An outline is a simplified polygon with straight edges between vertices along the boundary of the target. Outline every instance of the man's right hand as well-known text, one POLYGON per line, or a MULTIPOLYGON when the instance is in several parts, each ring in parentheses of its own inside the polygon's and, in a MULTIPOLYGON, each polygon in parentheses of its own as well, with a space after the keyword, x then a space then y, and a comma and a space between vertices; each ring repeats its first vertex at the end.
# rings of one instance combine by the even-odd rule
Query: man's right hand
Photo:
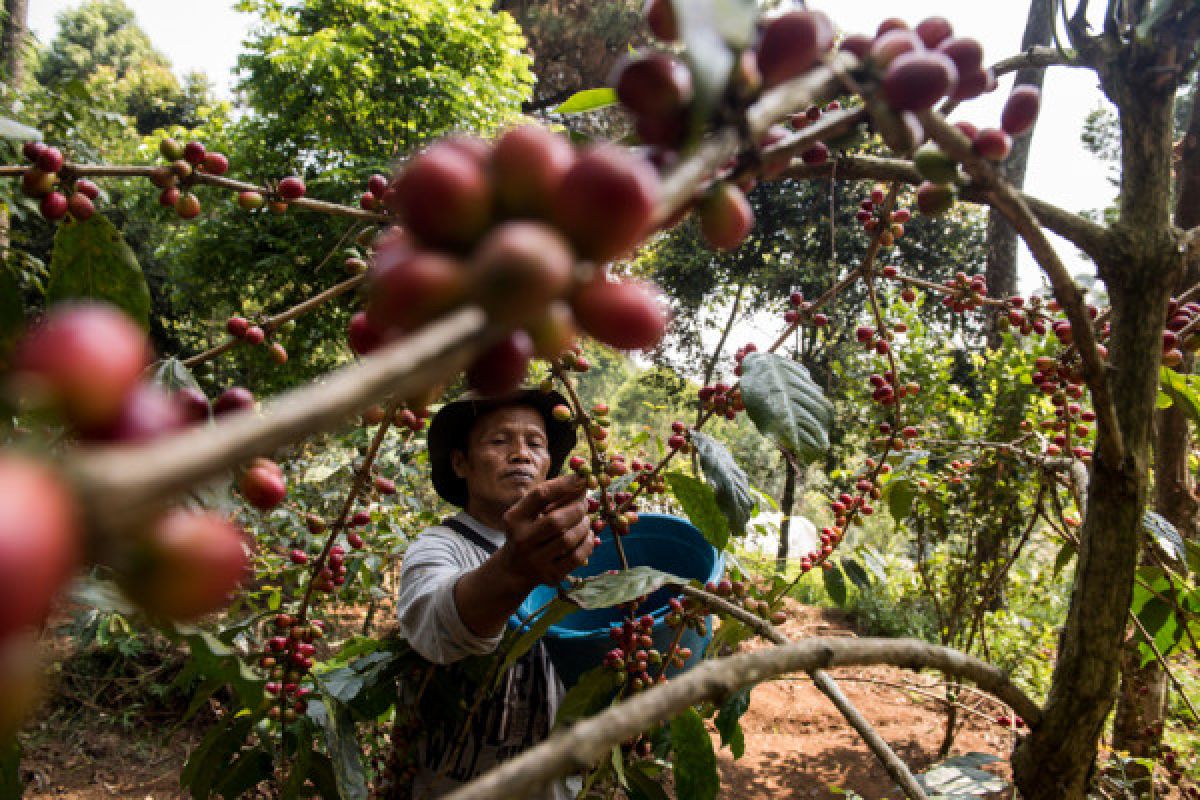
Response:
POLYGON ((507 572, 528 582, 531 588, 538 584, 557 585, 574 569, 586 563, 594 547, 592 533, 586 514, 586 481, 571 473, 540 484, 530 489, 503 517, 508 538, 497 554, 497 560, 507 572))

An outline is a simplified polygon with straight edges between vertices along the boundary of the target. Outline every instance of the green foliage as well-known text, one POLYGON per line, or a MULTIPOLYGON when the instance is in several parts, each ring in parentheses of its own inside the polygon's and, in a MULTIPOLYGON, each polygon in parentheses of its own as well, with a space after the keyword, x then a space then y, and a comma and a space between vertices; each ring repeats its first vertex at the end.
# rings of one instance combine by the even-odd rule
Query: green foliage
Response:
POLYGON ((68 219, 59 225, 50 266, 50 279, 46 297, 48 305, 75 299, 91 299, 105 302, 120 308, 144 327, 149 323, 150 293, 140 266, 133 251, 126 243, 118 230, 100 213, 83 222, 68 219))
POLYGON ((691 441, 697 452, 704 475, 714 490, 717 504, 725 515, 734 534, 739 535, 743 532, 755 506, 746 474, 737 464, 727 449, 713 438, 703 433, 692 432, 691 441))
POLYGON ((699 529, 709 543, 718 550, 724 550, 729 538, 729 526, 721 511, 712 488, 698 480, 680 472, 669 472, 666 477, 673 493, 680 503, 689 520, 699 529))
POLYGON ((750 353, 743 359, 742 394, 747 412, 762 433, 770 437, 802 464, 807 464, 822 456, 829 446, 828 429, 833 423, 833 408, 802 365, 774 353, 750 353))
POLYGON ((698 800, 712 800, 716 798, 720 783, 716 767, 716 759, 705 723, 694 709, 689 708, 672 720, 670 726, 671 742, 674 753, 673 763, 676 788, 680 797, 694 798, 698 800))

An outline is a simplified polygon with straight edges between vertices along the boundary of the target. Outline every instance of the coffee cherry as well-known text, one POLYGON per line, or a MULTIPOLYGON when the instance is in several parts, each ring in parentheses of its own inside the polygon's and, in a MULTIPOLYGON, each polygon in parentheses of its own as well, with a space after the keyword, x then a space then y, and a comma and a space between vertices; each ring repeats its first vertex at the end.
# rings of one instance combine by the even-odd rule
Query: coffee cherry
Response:
POLYGON ((567 138, 537 126, 523 126, 509 131, 498 139, 492 152, 490 163, 498 213, 507 217, 550 219, 553 214, 553 201, 560 182, 575 160, 574 150, 567 138))
POLYGON ((348 327, 348 339, 352 350, 359 355, 366 355, 376 349, 384 343, 385 339, 381 333, 372 327, 365 312, 359 311, 351 317, 348 327))
POLYGON ((174 397, 153 384, 141 384, 125 398, 125 402, 114 418, 103 425, 95 426, 81 426, 81 433, 84 439, 94 442, 139 442, 148 441, 184 427, 188 421, 183 407, 174 397))
POLYGON ((51 146, 47 146, 42 149, 38 156, 36 163, 37 168, 46 173, 55 173, 59 172, 65 163, 63 155, 59 149, 51 146))
POLYGON ((22 153, 25 159, 32 163, 36 163, 44 151, 48 147, 43 142, 36 140, 32 140, 25 142, 22 148, 22 153))
POLYGON ((655 37, 664 42, 673 42, 679 39, 679 31, 677 19, 672 4, 672 0, 647 0, 643 12, 648 26, 655 37))
POLYGON ((935 16, 925 19, 916 26, 915 31, 926 48, 933 49, 953 35, 953 29, 951 23, 943 17, 935 16))
POLYGON ((471 247, 488 227, 492 219, 492 190, 484 164, 474 156, 471 144, 444 139, 414 158, 396 178, 391 192, 384 198, 390 210, 400 215, 408 231, 419 240, 431 246, 458 250, 471 247))
POLYGON ((277 192, 280 198, 286 201, 290 201, 300 199, 305 195, 306 187, 302 179, 295 176, 289 176, 280 180, 277 186, 277 192))
POLYGON ((609 261, 632 250, 650 230, 659 190, 659 178, 653 167, 643 159, 614 145, 598 145, 584 152, 563 177, 555 197, 555 222, 571 241, 580 256, 600 263, 609 261))
POLYGON ((240 208, 247 211, 251 211, 260 209, 264 206, 266 201, 262 194, 256 191, 243 191, 238 193, 237 202, 240 208))
POLYGON ((740 189, 728 182, 720 182, 708 193, 700 207, 700 223, 701 233, 709 245, 720 250, 731 250, 737 248, 745 239, 753 227, 754 221, 754 214, 749 202, 740 189))
POLYGON ((262 327, 255 325, 250 325, 247 329, 243 337, 244 341, 253 346, 261 345, 265 340, 265 332, 262 327))
POLYGON ((57 181, 57 176, 52 173, 47 173, 35 167, 27 170, 22 177, 21 190, 24 195, 33 198, 39 198, 52 192, 57 181))
POLYGON ((374 211, 378 206, 379 201, 377 196, 370 192, 365 192, 360 196, 359 203, 361 209, 368 211, 374 211))
POLYGON ((995 89, 997 84, 994 73, 991 68, 981 68, 973 72, 964 74, 960 72, 958 86, 952 97, 955 101, 961 101, 971 99, 995 89))
POLYGON ((88 196, 76 190, 76 193, 72 194, 67 202, 69 211, 72 217, 81 222, 85 221, 95 214, 95 208, 93 202, 88 196))
POLYGON ((226 323, 226 331, 232 336, 236 338, 244 338, 250 326, 249 320, 239 316, 231 316, 226 323))
POLYGON ((202 160, 202 169, 207 173, 217 176, 221 176, 228 172, 229 168, 229 162, 226 156, 220 153, 210 152, 205 155, 202 160))
POLYGON ((175 400, 181 409, 184 417, 188 422, 195 423, 208 421, 210 413, 210 405, 207 397, 201 389, 194 387, 182 387, 175 392, 175 400))
POLYGON ((388 189, 388 180, 385 176, 378 174, 373 174, 367 181, 367 190, 377 198, 381 198, 388 189))
POLYGON ((120 312, 100 304, 86 303, 53 309, 42 324, 32 329, 15 353, 13 364, 18 391, 36 404, 53 406, 78 426, 104 425, 115 417, 136 385, 148 361, 146 337, 139 327, 120 312))
POLYGON ((1011 139, 1007 133, 1002 130, 991 128, 980 130, 973 143, 974 150, 984 158, 994 161, 1002 161, 1007 157, 1011 147, 1011 139))
POLYGON ((285 347, 279 342, 273 342, 269 350, 269 354, 273 362, 279 365, 287 364, 288 359, 288 353, 285 347))
POLYGON ((129 561, 132 567, 119 575, 118 580, 127 594, 149 611, 174 619, 189 620, 225 606, 230 593, 236 590, 250 569, 246 534, 228 519, 218 514, 177 509, 169 512, 137 540, 129 561))
POLYGON ((187 161, 182 159, 173 162, 170 166, 170 170, 175 177, 182 180, 191 177, 194 172, 193 166, 187 161))
POLYGON ((554 419, 560 422, 566 422, 572 420, 573 414, 569 407, 560 404, 555 406, 552 410, 552 415, 554 419))
POLYGON ((946 55, 954 64, 957 75, 961 78, 983 70, 983 50, 978 41, 968 38, 951 38, 945 39, 937 47, 937 52, 946 55))
POLYGON ((267 204, 268 210, 273 214, 279 216, 287 213, 289 207, 287 202, 282 200, 269 200, 267 204))
POLYGON ((691 72, 686 66, 667 53, 626 55, 615 67, 609 82, 614 86, 618 100, 635 115, 651 117, 670 117, 678 114, 691 102, 693 90, 691 72))
POLYGON ((44 218, 51 222, 60 220, 67 215, 69 204, 67 199, 61 192, 51 192, 43 197, 40 204, 40 211, 44 218))
POLYGON ((916 204, 919 211, 924 214, 934 216, 938 215, 947 211, 952 207, 955 201, 955 194, 953 188, 946 185, 927 182, 922 183, 918 188, 916 195, 916 204))
POLYGON ((201 205, 198 199, 194 194, 188 193, 181 194, 175 204, 175 212, 183 219, 188 220, 193 219, 199 215, 201 211, 201 205))
POLYGON ((12 456, 0 456, 0 647, 18 630, 39 625, 46 619, 54 596, 71 575, 81 556, 81 539, 75 502, 60 479, 45 467, 32 461, 12 456))
POLYGON ((953 91, 957 84, 958 74, 953 62, 943 54, 934 52, 913 52, 900 55, 889 65, 883 83, 883 91, 890 107, 900 111, 922 111, 931 108, 938 99, 953 91))
POLYGON ((824 53, 829 50, 833 42, 833 27, 828 17, 820 11, 793 11, 770 20, 763 31, 756 50, 758 67, 762 77, 764 87, 768 88, 796 77, 810 69, 824 53))
POLYGON ((256 458, 238 480, 238 488, 249 504, 261 510, 269 510, 279 505, 286 496, 286 483, 281 468, 273 462, 264 458, 256 458))
POLYGON ((818 166, 827 162, 830 155, 829 147, 823 142, 817 142, 801 153, 801 158, 804 163, 809 165, 818 166))
POLYGON ((158 200, 159 204, 164 207, 174 209, 179 201, 181 196, 181 192, 178 188, 171 186, 160 192, 158 200))
POLYGON ((545 359, 554 359, 572 346, 576 342, 577 334, 574 316, 569 306, 563 302, 556 301, 549 304, 542 315, 533 321, 525 323, 525 329, 532 339, 537 357, 545 359))
POLYGON ((97 200, 100 191, 98 186, 93 182, 85 178, 81 178, 75 181, 74 186, 75 192, 82 194, 92 200, 97 200))
POLYGON ((1003 131, 1011 136, 1020 136, 1032 128, 1036 120, 1040 105, 1040 91, 1037 87, 1030 85, 1021 85, 1013 89, 1002 111, 1001 124, 1003 131))
POLYGON ((920 147, 914 155, 914 165, 921 176, 928 181, 940 184, 949 184, 954 182, 958 175, 958 164, 934 143, 930 142, 920 147))
POLYGON ((367 318, 373 328, 383 331, 393 329, 409 332, 460 302, 465 297, 466 285, 464 268, 458 261, 440 253, 428 251, 412 251, 406 245, 388 243, 377 250, 371 271, 367 318))
POLYGON ((553 229, 539 222, 511 221, 496 227, 485 237, 476 250, 469 268, 469 281, 479 303, 496 321, 511 324, 535 318, 549 303, 562 295, 569 285, 574 259, 569 243, 553 229))
POLYGON ((204 163, 207 155, 206 149, 204 145, 197 141, 190 141, 183 147, 183 159, 193 166, 197 166, 204 163))
POLYGON ((601 276, 579 288, 571 300, 577 321, 585 331, 600 341, 618 349, 647 349, 656 345, 664 335, 668 319, 667 310, 659 300, 654 289, 647 284, 636 282, 610 282, 601 276))
POLYGON ((481 354, 466 371, 467 384, 484 396, 503 394, 519 386, 525 377, 529 361, 533 355, 533 343, 526 332, 518 330, 481 354))
POLYGON ((242 387, 232 387, 221 393, 213 404, 213 413, 216 415, 254 409, 255 401, 253 394, 247 389, 242 387))

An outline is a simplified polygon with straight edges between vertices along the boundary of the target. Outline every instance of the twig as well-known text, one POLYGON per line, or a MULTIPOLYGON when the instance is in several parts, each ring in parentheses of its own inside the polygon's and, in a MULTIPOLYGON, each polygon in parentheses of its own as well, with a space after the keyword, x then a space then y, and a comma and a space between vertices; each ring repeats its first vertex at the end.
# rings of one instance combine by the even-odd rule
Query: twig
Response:
POLYGON ((1009 705, 1032 726, 1040 722, 1041 709, 997 668, 955 650, 910 639, 860 639, 816 638, 703 663, 673 681, 659 685, 553 736, 447 796, 446 800, 522 797, 562 775, 588 768, 609 754, 612 745, 638 734, 660 720, 668 719, 696 703, 724 698, 743 688, 791 672, 838 667, 888 664, 910 669, 932 668, 973 681, 1009 705))
POLYGON ((1195 721, 1200 722, 1200 717, 1184 689, 1155 643, 1153 637, 1151 637, 1135 614, 1130 609, 1129 617, 1152 651, 1157 660, 1188 708, 1195 721))

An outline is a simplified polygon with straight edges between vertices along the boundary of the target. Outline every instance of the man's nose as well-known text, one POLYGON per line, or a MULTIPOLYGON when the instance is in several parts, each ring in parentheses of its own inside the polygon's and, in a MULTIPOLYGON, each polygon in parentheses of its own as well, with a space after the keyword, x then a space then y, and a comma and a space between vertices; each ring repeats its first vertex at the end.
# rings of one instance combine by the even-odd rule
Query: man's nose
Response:
POLYGON ((527 445, 523 443, 517 443, 509 453, 509 461, 515 463, 529 463, 533 460, 531 448, 527 445))

